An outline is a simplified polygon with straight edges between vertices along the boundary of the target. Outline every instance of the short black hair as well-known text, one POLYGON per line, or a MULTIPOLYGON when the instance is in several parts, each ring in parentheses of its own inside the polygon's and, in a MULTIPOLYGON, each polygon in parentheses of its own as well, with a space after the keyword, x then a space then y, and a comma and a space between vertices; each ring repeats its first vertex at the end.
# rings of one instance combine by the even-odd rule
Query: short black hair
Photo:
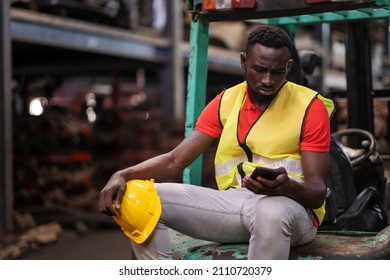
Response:
POLYGON ((270 48, 279 49, 285 47, 287 47, 291 55, 293 47, 293 44, 287 32, 280 28, 275 26, 269 25, 265 25, 260 25, 249 34, 246 47, 247 56, 255 44, 259 44, 265 47, 270 48))

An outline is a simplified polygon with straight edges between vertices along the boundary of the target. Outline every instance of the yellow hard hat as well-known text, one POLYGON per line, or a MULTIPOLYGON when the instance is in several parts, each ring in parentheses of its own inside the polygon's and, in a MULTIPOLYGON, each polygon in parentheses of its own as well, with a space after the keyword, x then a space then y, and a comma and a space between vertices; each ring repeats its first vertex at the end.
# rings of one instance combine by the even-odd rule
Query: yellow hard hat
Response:
POLYGON ((121 205, 121 213, 120 217, 112 216, 118 225, 120 225, 125 235, 140 245, 142 243, 147 239, 154 229, 160 217, 162 208, 159 196, 154 185, 154 180, 136 180, 127 181, 126 190, 121 205))

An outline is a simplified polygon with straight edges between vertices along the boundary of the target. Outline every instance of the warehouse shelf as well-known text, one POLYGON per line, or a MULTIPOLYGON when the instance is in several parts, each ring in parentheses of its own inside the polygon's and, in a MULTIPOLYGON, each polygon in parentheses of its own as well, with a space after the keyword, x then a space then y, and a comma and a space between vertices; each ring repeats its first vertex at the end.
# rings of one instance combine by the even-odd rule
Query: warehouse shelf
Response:
MULTIPOLYGON (((98 55, 131 59, 147 62, 163 64, 169 63, 170 56, 171 42, 168 38, 151 34, 142 34, 121 28, 106 26, 75 19, 61 17, 29 10, 15 8, 11 8, 11 37, 13 42, 53 48, 64 49, 94 54, 98 55)), ((239 63, 239 53, 236 51, 232 51, 216 47, 210 47, 209 66, 210 70, 225 73, 239 74, 241 70, 239 63)), ((183 41, 180 46, 182 58, 188 61, 189 43, 183 41)), ((42 51, 41 57, 37 57, 37 59, 44 59, 45 52, 42 51)))
POLYGON ((51 15, 23 9, 11 8, 11 34, 12 40, 19 42, 38 44, 40 45, 86 51, 100 54, 141 59, 157 62, 166 62, 166 52, 170 45, 169 40, 155 36, 146 36, 118 28, 95 24, 79 20, 51 15))

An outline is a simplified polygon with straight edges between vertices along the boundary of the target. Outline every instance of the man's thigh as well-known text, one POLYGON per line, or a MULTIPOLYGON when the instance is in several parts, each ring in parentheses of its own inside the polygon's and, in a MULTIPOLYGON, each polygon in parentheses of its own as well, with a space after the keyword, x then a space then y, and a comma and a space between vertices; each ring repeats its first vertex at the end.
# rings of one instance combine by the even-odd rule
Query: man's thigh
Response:
POLYGON ((165 183, 161 184, 156 184, 163 208, 163 211, 160 220, 169 227, 190 236, 201 239, 219 242, 247 242, 249 239, 249 234, 242 223, 242 206, 249 196, 253 195, 249 190, 242 189, 223 191, 202 187, 182 184, 170 183, 165 183))

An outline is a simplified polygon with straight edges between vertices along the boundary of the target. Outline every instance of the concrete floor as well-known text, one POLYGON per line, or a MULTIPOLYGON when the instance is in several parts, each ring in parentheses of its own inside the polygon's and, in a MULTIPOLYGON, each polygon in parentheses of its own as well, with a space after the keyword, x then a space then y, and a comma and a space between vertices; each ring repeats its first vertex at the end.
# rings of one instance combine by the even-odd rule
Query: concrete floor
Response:
POLYGON ((41 247, 34 251, 29 252, 29 253, 21 258, 23 260, 123 260, 130 259, 130 241, 123 233, 119 227, 118 228, 95 230, 91 230, 83 235, 81 236, 74 231, 70 230, 63 230, 60 234, 57 242, 41 247))

